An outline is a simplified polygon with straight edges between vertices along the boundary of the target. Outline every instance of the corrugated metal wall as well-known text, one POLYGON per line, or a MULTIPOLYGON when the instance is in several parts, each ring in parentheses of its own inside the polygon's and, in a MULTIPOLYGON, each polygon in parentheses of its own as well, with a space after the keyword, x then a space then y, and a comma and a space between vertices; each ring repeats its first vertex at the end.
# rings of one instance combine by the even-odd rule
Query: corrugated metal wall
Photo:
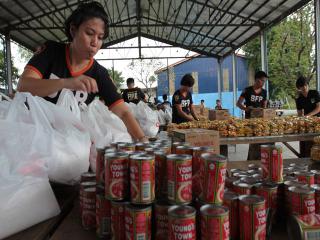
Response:
MULTIPOLYGON (((158 85, 157 92, 160 101, 162 95, 165 94, 172 96, 175 90, 179 89, 182 76, 187 73, 191 73, 195 78, 196 82, 193 95, 195 105, 196 104, 200 104, 200 100, 204 98, 206 107, 214 108, 216 99, 218 99, 218 89, 217 68, 218 66, 217 59, 213 58, 203 58, 199 57, 184 62, 170 68, 158 74, 158 85), (169 72, 169 77, 170 81, 168 82, 167 72, 169 72)), ((223 107, 230 109, 231 115, 233 111, 233 97, 232 74, 232 57, 228 56, 222 63, 223 70, 222 89, 222 99, 223 107)), ((238 98, 244 88, 249 85, 249 71, 247 62, 245 58, 237 56, 237 96, 238 98)), ((236 109, 236 116, 240 116, 242 112, 238 109, 236 109)))

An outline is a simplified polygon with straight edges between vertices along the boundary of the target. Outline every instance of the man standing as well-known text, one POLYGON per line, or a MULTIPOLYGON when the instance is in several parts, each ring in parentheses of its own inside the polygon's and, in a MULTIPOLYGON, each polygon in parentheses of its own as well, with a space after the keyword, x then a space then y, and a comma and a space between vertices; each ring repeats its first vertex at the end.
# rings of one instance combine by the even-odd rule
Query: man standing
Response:
POLYGON ((140 88, 136 87, 134 87, 135 83, 133 78, 128 78, 127 81, 127 85, 128 89, 125 89, 123 92, 122 96, 125 102, 129 103, 131 102, 137 104, 142 100, 143 101, 145 101, 145 95, 140 88))
MULTIPOLYGON (((266 91, 263 87, 268 77, 266 73, 262 71, 258 71, 255 75, 255 81, 253 86, 250 86, 244 89, 239 98, 237 102, 237 107, 245 111, 245 117, 246 119, 250 118, 251 109, 254 108, 266 108, 267 104, 267 97, 266 99, 267 93, 266 91)), ((250 144, 249 147, 248 156, 247 160, 258 160, 261 158, 260 153, 260 145, 258 144, 250 144)))
MULTIPOLYGON (((316 90, 309 90, 309 86, 308 81, 305 77, 302 76, 297 79, 296 84, 299 94, 298 98, 296 100, 296 104, 298 115, 299 116, 320 116, 320 99, 319 92, 316 90)), ((301 157, 310 157, 310 153, 313 142, 311 141, 300 141, 300 151, 301 157)))
POLYGON ((215 110, 222 110, 222 104, 220 99, 217 99, 216 102, 215 110))

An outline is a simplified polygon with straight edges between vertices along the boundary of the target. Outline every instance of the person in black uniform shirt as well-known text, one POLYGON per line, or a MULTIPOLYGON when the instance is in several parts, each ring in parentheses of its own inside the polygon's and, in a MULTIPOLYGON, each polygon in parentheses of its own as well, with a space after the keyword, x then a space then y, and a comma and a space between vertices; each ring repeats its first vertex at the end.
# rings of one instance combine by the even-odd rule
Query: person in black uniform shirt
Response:
MULTIPOLYGON (((296 100, 296 106, 297 108, 298 116, 320 116, 320 99, 319 92, 316 90, 309 90, 309 85, 307 79, 302 76, 298 78, 296 82, 296 86, 299 92, 299 96, 296 100)), ((311 141, 300 141, 300 151, 301 157, 310 157, 310 153, 313 142, 311 141)))
MULTIPOLYGON (((237 107, 245 111, 245 117, 246 119, 250 118, 250 113, 252 108, 266 108, 267 104, 267 93, 265 89, 263 89, 264 84, 268 77, 266 73, 262 71, 258 71, 255 75, 255 81, 253 86, 248 87, 244 89, 239 98, 237 102, 237 107)), ((261 158, 260 153, 260 144, 250 144, 249 147, 248 156, 247 160, 258 160, 261 158)))
POLYGON ((124 103, 113 82, 109 76, 108 71, 97 62, 93 57, 101 47, 105 38, 108 36, 108 17, 102 5, 96 2, 82 3, 68 18, 65 23, 65 32, 70 42, 67 44, 50 41, 44 44, 34 56, 30 60, 26 66, 23 73, 20 78, 18 86, 18 91, 23 92, 29 92, 34 95, 43 97, 52 103, 56 103, 63 88, 73 90, 76 98, 80 102, 88 104, 93 101, 96 96, 101 97, 110 110, 122 119, 133 139, 142 141, 146 140, 143 132, 128 108, 124 103))
POLYGON ((182 77, 180 85, 180 89, 175 92, 172 98, 172 122, 175 123, 179 124, 185 122, 196 120, 199 120, 194 111, 193 104, 192 95, 190 91, 194 84, 194 80, 192 76, 189 74, 187 74, 182 77))
POLYGON ((125 102, 129 103, 131 102, 137 104, 142 100, 143 101, 145 101, 145 95, 140 88, 136 87, 134 87, 135 83, 133 78, 128 78, 127 81, 127 85, 128 89, 125 89, 123 92, 122 96, 125 102))

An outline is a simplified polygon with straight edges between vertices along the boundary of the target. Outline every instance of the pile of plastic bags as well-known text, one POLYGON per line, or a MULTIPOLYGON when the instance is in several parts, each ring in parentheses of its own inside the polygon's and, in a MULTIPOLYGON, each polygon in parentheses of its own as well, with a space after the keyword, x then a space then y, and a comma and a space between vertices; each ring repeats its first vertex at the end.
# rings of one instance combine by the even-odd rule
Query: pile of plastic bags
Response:
POLYGON ((102 147, 117 141, 131 142, 131 138, 124 124, 118 117, 108 110, 106 106, 98 100, 94 100, 89 106, 83 105, 79 106, 72 92, 64 89, 61 93, 56 105, 49 102, 39 97, 35 97, 28 93, 17 93, 12 101, 0 101, 0 214, 0 239, 6 237, 40 222, 57 215, 61 212, 59 206, 50 185, 49 180, 55 182, 71 185, 78 182, 82 173, 89 169, 89 157, 92 169, 95 169, 96 147, 102 147))

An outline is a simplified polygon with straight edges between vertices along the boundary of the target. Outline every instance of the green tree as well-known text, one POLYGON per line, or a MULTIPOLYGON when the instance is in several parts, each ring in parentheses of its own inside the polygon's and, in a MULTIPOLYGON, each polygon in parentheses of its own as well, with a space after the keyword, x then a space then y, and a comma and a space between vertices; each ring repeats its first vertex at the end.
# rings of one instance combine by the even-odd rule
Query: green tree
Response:
MULTIPOLYGON (((315 64, 315 57, 314 46, 315 42, 314 21, 314 8, 312 0, 307 6, 288 17, 278 25, 271 28, 267 33, 269 84, 270 98, 275 99, 284 99, 288 96, 293 100, 296 96, 295 80, 301 75, 306 76, 312 86, 315 84, 315 73, 316 69, 315 64)), ((258 37, 245 45, 243 49, 245 52, 250 65, 256 70, 261 69, 260 40, 261 39, 258 37)))
MULTIPOLYGON (((0 50, 0 88, 4 88, 5 87, 7 83, 6 78, 6 72, 5 67, 4 54, 3 50, 0 50)), ((14 85, 16 85, 19 77, 18 73, 18 69, 13 65, 13 62, 11 58, 12 70, 12 81, 14 85)))
POLYGON ((122 72, 116 70, 112 67, 111 69, 108 69, 109 74, 113 81, 117 87, 117 88, 121 88, 122 84, 124 83, 124 79, 122 75, 122 72))

